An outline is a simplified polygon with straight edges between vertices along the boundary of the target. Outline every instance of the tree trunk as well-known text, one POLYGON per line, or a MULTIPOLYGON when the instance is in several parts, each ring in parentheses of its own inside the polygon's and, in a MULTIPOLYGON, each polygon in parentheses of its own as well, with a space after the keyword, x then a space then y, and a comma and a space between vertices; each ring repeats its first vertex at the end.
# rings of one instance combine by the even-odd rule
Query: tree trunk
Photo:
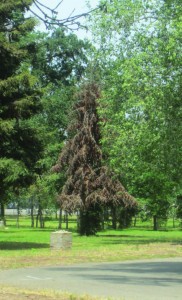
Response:
POLYGON ((40 224, 40 228, 44 228, 44 221, 43 217, 42 210, 41 206, 39 206, 36 218, 36 228, 38 228, 38 222, 40 224))
POLYGON ((42 210, 41 208, 40 215, 40 228, 44 228, 45 226, 44 219, 42 211, 42 210))
POLYGON ((34 203, 32 197, 30 200, 30 211, 31 223, 31 227, 34 228, 34 223, 35 225, 34 218, 34 203))
POLYGON ((154 216, 153 217, 153 230, 156 231, 158 230, 158 226, 157 217, 156 215, 154 216))
POLYGON ((30 212, 31 216, 31 227, 34 228, 34 208, 32 205, 31 210, 31 214, 30 212))
POLYGON ((78 227, 78 231, 80 235, 84 235, 88 236, 91 235, 95 235, 97 231, 101 229, 101 225, 100 227, 102 221, 101 216, 101 207, 98 205, 94 205, 85 210, 86 209, 81 209, 80 212, 78 227))
POLYGON ((173 228, 175 228, 175 217, 173 215, 173 228))
POLYGON ((134 225, 133 223, 134 227, 136 227, 137 219, 136 215, 134 218, 134 225))
POLYGON ((38 222, 39 216, 39 212, 38 210, 36 217, 36 228, 38 228, 38 222))
POLYGON ((0 207, 1 213, 0 217, 4 224, 5 225, 6 225, 5 214, 5 207, 4 202, 1 202, 0 207))
POLYGON ((101 219, 101 229, 104 230, 105 228, 105 213, 103 212, 101 219))
POLYGON ((68 213, 66 211, 65 216, 66 229, 68 229, 69 225, 68 217, 68 213))
POLYGON ((16 225, 18 229, 19 227, 19 223, 20 209, 19 201, 18 199, 17 206, 17 216, 16 225))
POLYGON ((117 220, 116 213, 116 209, 114 206, 112 209, 112 213, 111 211, 112 215, 112 227, 113 229, 117 229, 117 220))
POLYGON ((58 229, 61 229, 62 227, 62 210, 60 207, 59 214, 59 220, 58 229))

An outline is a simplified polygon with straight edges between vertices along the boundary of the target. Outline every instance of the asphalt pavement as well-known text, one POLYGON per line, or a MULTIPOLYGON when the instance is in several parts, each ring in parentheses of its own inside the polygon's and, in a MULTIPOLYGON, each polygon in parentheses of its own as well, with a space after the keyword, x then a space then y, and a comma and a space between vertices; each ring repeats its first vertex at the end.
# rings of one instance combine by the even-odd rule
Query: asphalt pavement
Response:
POLYGON ((49 289, 59 291, 64 291, 80 295, 89 295, 107 297, 115 299, 134 300, 182 300, 182 258, 172 258, 170 259, 162 259, 135 261, 116 262, 108 263, 92 263, 80 264, 69 266, 55 266, 31 268, 25 268, 1 271, 0 274, 0 284, 6 284, 22 288, 35 289, 49 289))

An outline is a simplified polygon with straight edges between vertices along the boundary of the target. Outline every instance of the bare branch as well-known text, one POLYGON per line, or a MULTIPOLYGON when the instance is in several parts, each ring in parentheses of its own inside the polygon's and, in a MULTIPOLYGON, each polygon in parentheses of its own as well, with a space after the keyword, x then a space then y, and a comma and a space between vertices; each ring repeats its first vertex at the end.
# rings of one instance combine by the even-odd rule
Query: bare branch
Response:
MULTIPOLYGON (((64 0, 60 1, 54 9, 50 8, 45 5, 38 0, 33 0, 33 3, 40 13, 35 12, 33 8, 27 7, 27 8, 31 13, 45 24, 46 28, 50 26, 59 26, 65 27, 71 30, 76 30, 80 28, 84 28, 86 27, 82 25, 79 20, 87 16, 100 8, 99 6, 84 13, 73 15, 73 14, 75 10, 74 8, 71 13, 68 17, 60 19, 56 18, 57 14, 58 14, 57 9, 63 2, 64 0)), ((26 5, 24 1, 25 0, 21 0, 24 5, 26 5)))
MULTIPOLYGON (((44 16, 46 19, 48 17, 46 13, 41 9, 35 1, 34 2, 35 5, 38 9, 44 16)), ((31 12, 33 11, 31 10, 30 10, 31 12)), ((37 14, 37 16, 38 16, 38 15, 37 14)))
POLYGON ((74 8, 68 17, 68 19, 71 18, 71 17, 73 14, 75 10, 75 8, 74 8))
POLYGON ((65 0, 61 0, 53 10, 55 11, 63 2, 65 0))
MULTIPOLYGON (((41 6, 46 9, 52 12, 53 11, 55 10, 53 9, 52 9, 43 4, 37 0, 33 0, 33 2, 37 7, 41 7, 41 6)), ((64 0, 60 1, 63 2, 63 1, 64 0)))

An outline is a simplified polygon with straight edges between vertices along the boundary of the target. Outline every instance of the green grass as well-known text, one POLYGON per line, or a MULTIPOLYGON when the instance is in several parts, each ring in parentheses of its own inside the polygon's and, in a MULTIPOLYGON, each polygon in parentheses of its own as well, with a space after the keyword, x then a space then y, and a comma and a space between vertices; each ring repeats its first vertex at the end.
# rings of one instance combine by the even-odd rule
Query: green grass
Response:
MULTIPOLYGON (((36 266, 61 265, 89 262, 100 262, 119 261, 141 259, 161 258, 172 257, 182 257, 182 231, 178 228, 173 228, 171 221, 169 226, 159 231, 152 231, 151 222, 142 223, 138 222, 136 227, 123 230, 112 230, 110 229, 100 232, 95 236, 87 237, 78 235, 75 230, 75 224, 73 219, 69 224, 73 239, 73 245, 71 250, 62 250, 56 251, 50 250, 50 234, 57 229, 57 220, 47 220, 45 229, 35 228, 30 228, 30 218, 20 217, 20 227, 16 228, 16 218, 7 218, 7 227, 0 229, 0 269, 36 266)), ((6 300, 10 299, 17 300, 24 300, 28 298, 38 300, 42 299, 53 300, 91 300, 102 299, 89 296, 78 296, 67 294, 60 294, 53 291, 33 291, 16 289, 12 287, 0 286, 2 300, 6 300)))
POLYGON ((100 232, 95 236, 90 237, 80 236, 75 232, 75 224, 71 223, 71 227, 73 238, 73 245, 71 250, 62 250, 56 251, 50 250, 50 236, 51 232, 57 230, 57 221, 50 221, 46 223, 46 229, 33 229, 29 227, 30 225, 28 218, 21 218, 20 224, 20 228, 16 228, 16 222, 12 218, 7 220, 7 228, 0 230, 0 268, 2 269, 33 266, 38 265, 63 264, 68 264, 84 262, 97 262, 125 260, 149 258, 174 257, 182 257, 182 231, 178 229, 173 229, 156 231, 152 231, 149 226, 143 227, 138 223, 138 227, 122 230, 107 230, 100 232))

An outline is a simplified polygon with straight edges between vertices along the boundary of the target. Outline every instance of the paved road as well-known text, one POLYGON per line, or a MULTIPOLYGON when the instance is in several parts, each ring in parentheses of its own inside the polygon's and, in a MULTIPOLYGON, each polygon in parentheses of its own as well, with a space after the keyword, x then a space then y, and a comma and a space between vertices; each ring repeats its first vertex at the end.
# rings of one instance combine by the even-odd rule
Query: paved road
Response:
POLYGON ((0 274, 0 284, 7 284, 30 289, 53 289, 59 291, 65 291, 80 295, 87 294, 98 296, 111 297, 115 299, 136 300, 182 300, 182 258, 153 260, 123 262, 107 263, 96 263, 82 264, 70 266, 65 266, 29 268, 1 271, 0 274))

